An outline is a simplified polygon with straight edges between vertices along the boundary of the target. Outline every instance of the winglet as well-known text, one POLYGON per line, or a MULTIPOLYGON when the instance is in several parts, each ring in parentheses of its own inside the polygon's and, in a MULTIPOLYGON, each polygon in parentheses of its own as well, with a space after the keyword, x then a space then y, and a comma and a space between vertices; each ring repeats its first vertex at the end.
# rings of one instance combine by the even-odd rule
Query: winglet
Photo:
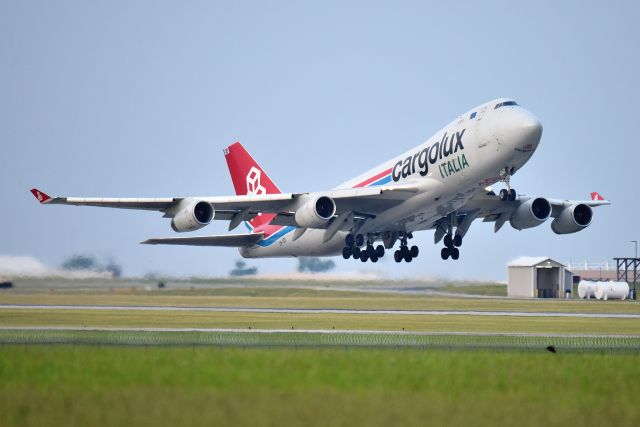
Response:
POLYGON ((34 188, 30 190, 33 195, 39 202, 43 204, 48 202, 52 200, 52 198, 45 193, 35 188, 34 188))
POLYGON ((591 196, 592 201, 604 201, 605 199, 597 192, 593 192, 592 191, 591 196))

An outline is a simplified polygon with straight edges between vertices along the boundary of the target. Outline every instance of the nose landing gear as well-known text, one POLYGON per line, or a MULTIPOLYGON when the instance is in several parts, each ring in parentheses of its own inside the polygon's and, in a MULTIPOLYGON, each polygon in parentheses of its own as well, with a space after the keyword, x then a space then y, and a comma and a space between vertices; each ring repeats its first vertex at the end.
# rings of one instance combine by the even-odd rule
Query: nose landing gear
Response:
POLYGON ((505 183, 506 189, 502 189, 499 193, 500 201, 515 201, 517 197, 516 190, 511 188, 510 184, 510 180, 511 176, 515 173, 515 168, 511 168, 505 167, 500 172, 501 180, 505 183))

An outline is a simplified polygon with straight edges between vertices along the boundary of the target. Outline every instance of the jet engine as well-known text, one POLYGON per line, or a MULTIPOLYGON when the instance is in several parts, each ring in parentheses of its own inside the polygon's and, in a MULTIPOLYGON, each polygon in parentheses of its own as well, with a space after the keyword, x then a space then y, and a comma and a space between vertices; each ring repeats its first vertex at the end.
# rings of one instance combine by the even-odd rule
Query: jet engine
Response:
POLYGON ((559 234, 566 234, 578 232, 589 226, 592 220, 593 214, 592 208, 584 204, 577 204, 564 208, 561 212, 551 223, 551 227, 554 233, 559 234))
POLYGON ((512 215, 510 221, 511 226, 516 229, 520 230, 534 227, 539 225, 546 221, 551 216, 551 204, 546 198, 535 198, 522 203, 512 215))
POLYGON ((297 225, 303 228, 321 228, 326 222, 332 218, 336 210, 335 202, 329 196, 318 196, 303 203, 295 212, 294 218, 297 225))
POLYGON ((174 216, 171 222, 172 229, 177 232, 185 232, 197 230, 207 225, 212 221, 214 214, 214 208, 210 203, 200 200, 202 201, 187 202, 184 207, 179 207, 178 211, 174 216))

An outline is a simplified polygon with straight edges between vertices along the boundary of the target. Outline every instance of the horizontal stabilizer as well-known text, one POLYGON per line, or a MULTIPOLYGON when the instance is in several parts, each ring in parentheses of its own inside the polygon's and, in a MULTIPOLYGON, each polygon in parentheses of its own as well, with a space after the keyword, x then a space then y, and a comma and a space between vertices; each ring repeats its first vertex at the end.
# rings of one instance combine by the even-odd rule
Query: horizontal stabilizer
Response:
POLYGON ((234 247, 248 247, 253 245, 262 239, 264 233, 249 233, 245 234, 238 234, 207 236, 181 237, 169 238, 154 238, 141 242, 141 244, 150 244, 155 245, 159 244, 178 245, 203 246, 234 247))

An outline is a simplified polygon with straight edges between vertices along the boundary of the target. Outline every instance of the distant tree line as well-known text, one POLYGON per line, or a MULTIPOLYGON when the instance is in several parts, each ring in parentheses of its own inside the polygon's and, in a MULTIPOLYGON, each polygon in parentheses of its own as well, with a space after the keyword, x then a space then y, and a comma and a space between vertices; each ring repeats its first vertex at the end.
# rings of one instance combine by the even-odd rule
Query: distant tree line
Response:
POLYGON ((62 264, 62 269, 70 271, 86 270, 100 272, 109 272, 115 277, 121 277, 122 273, 122 267, 112 259, 105 263, 99 262, 96 256, 84 254, 78 254, 68 257, 62 264))

